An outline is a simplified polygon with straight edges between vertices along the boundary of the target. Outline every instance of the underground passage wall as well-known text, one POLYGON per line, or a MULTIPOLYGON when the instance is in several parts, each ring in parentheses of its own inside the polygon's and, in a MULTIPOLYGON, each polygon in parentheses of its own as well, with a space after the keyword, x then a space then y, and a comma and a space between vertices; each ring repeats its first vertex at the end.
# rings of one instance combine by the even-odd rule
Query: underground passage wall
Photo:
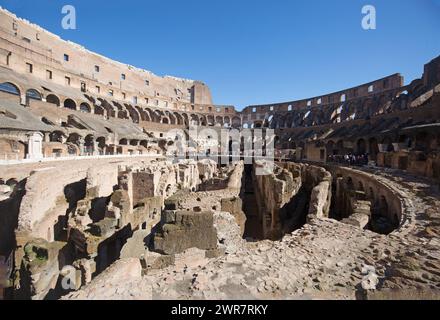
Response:
POLYGON ((283 235, 301 227, 306 223, 308 217, 328 217, 331 199, 331 176, 325 169, 311 165, 291 163, 276 163, 273 173, 262 175, 256 174, 257 170, 263 168, 267 163, 257 161, 251 172, 252 181, 249 177, 250 172, 246 172, 245 189, 247 196, 244 200, 244 210, 247 216, 248 222, 247 227, 255 229, 246 233, 259 235, 261 239, 280 239, 283 235))
POLYGON ((333 180, 333 192, 334 196, 332 204, 330 217, 363 228, 382 234, 388 234, 401 227, 405 224, 407 217, 405 213, 406 209, 405 199, 396 189, 372 174, 354 169, 329 165, 324 167, 332 174, 333 180))
POLYGON ((394 189, 370 174, 348 168, 333 166, 327 166, 323 167, 306 164, 282 162, 276 164, 274 173, 265 175, 255 175, 256 168, 265 164, 257 162, 253 168, 246 168, 243 190, 243 209, 247 218, 245 234, 254 239, 269 239, 276 240, 281 238, 286 234, 300 228, 311 219, 318 218, 329 218, 364 229, 383 234, 389 234, 401 226, 404 219, 404 198, 394 189))

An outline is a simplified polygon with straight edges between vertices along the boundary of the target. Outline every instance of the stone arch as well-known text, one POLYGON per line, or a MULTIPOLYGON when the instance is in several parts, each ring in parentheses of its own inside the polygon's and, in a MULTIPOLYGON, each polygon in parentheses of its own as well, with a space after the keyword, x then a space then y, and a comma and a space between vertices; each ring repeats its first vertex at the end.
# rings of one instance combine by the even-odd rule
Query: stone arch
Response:
POLYGON ((91 113, 91 109, 90 105, 84 102, 80 104, 80 111, 87 113, 91 113))
POLYGON ((140 115, 137 109, 132 106, 133 105, 128 104, 124 104, 125 108, 127 111, 129 115, 129 117, 133 122, 138 124, 140 121, 141 116, 140 115))
POLYGON ((366 141, 362 138, 358 140, 356 144, 357 148, 357 153, 360 154, 366 154, 367 152, 367 145, 366 141))
POLYGON ((109 118, 111 117, 115 118, 117 115, 116 109, 117 110, 119 109, 105 100, 101 98, 98 98, 101 107, 105 110, 107 114, 105 115, 109 118))
POLYGON ((177 112, 174 112, 174 116, 176 120, 176 124, 178 125, 182 125, 184 124, 184 120, 182 116, 182 115, 177 112))
POLYGON ((205 115, 201 115, 200 118, 200 125, 203 126, 207 126, 208 124, 207 117, 205 115))
POLYGON ((352 177, 348 176, 346 179, 346 185, 348 190, 355 190, 355 188, 354 181, 352 177))
POLYGON ((125 110, 120 110, 119 112, 118 110, 117 117, 117 118, 122 119, 126 119, 130 118, 128 116, 128 112, 125 110))
POLYGON ((155 122, 160 122, 160 116, 154 111, 149 108, 146 108, 145 110, 149 115, 150 121, 155 122))
POLYGON ((184 113, 183 112, 182 117, 184 121, 185 126, 189 126, 189 117, 187 113, 184 113))
POLYGON ((93 134, 90 134, 86 136, 84 140, 84 149, 85 153, 92 154, 93 154, 94 151, 95 141, 93 134))
POLYGON ((195 114, 191 114, 190 116, 190 120, 192 125, 198 125, 200 124, 200 120, 198 116, 195 114))
POLYGON ((68 153, 71 155, 76 155, 80 153, 80 147, 83 140, 81 139, 83 139, 81 135, 77 133, 71 133, 67 138, 66 142, 68 147, 68 153))
POLYGON ((209 115, 208 114, 207 119, 208 126, 214 126, 215 124, 215 119, 214 115, 209 115))
POLYGON ((106 138, 102 136, 96 139, 98 150, 101 155, 104 154, 105 154, 105 149, 107 144, 106 143, 106 138))
POLYGON ((139 106, 135 106, 136 109, 140 117, 140 120, 145 121, 149 121, 152 119, 149 116, 148 112, 147 112, 140 107, 139 106))
POLYGON ((223 118, 221 116, 217 116, 215 120, 215 124, 216 126, 220 126, 223 127, 223 118))
POLYGON ((154 110, 153 112, 153 116, 155 120, 154 122, 162 123, 163 114, 160 110, 154 110))
POLYGON ((4 83, 0 83, 0 90, 1 92, 5 92, 10 94, 19 96, 21 95, 21 91, 19 86, 12 82, 2 82, 4 83))
POLYGON ((63 143, 63 139, 64 133, 60 131, 56 130, 58 131, 54 131, 49 134, 49 138, 50 142, 58 142, 63 143))
POLYGON ((46 96, 46 102, 49 103, 54 104, 59 107, 60 105, 60 98, 57 96, 53 94, 50 94, 46 96))
POLYGON ((391 108, 391 102, 392 98, 387 95, 381 95, 380 97, 376 98, 377 103, 377 107, 375 111, 375 115, 377 115, 384 114, 389 112, 391 108))
POLYGON ((379 149, 378 142, 376 138, 372 137, 373 138, 370 138, 368 142, 369 148, 369 153, 371 160, 375 161, 377 158, 377 154, 379 153, 379 149))
POLYGON ((225 116, 223 120, 224 124, 224 127, 230 127, 231 125, 231 118, 229 116, 225 116))
POLYGON ((41 101, 42 99, 42 95, 38 90, 31 88, 26 91, 26 98, 29 99, 37 100, 41 101))
POLYGON ((177 120, 174 114, 168 111, 165 112, 165 113, 170 121, 171 126, 172 125, 176 125, 177 124, 177 120))
POLYGON ((69 98, 65 99, 63 104, 64 108, 67 108, 73 110, 77 110, 77 105, 75 101, 69 98))
POLYGON ((376 203, 376 196, 372 187, 370 187, 368 188, 369 192, 368 195, 370 199, 371 200, 373 205, 376 203))
POLYGON ((141 140, 140 142, 140 146, 145 147, 143 148, 148 149, 148 140, 141 140))
POLYGON ((103 107, 95 105, 94 112, 94 114, 99 115, 105 116, 104 115, 105 113, 105 109, 103 107))
POLYGON ((232 127, 235 128, 236 128, 236 129, 241 127, 241 121, 240 117, 239 117, 236 116, 232 118, 232 127))

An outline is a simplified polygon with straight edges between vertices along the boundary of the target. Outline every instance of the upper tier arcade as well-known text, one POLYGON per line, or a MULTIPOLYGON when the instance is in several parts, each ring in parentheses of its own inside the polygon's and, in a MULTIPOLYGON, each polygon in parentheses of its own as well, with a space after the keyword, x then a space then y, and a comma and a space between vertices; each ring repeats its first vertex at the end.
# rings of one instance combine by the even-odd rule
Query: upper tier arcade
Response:
POLYGON ((363 117, 372 116, 379 111, 377 105, 381 105, 390 100, 404 91, 403 82, 403 77, 399 74, 395 74, 384 78, 355 87, 329 94, 301 100, 261 105, 255 105, 247 107, 243 110, 243 125, 252 128, 264 127, 279 128, 292 128, 300 126, 309 126, 318 125, 326 123, 338 123, 345 120, 351 120, 363 117))
POLYGON ((38 26, 17 17, 4 9, 0 8, 0 64, 22 74, 30 74, 37 79, 78 90, 85 93, 100 95, 127 102, 135 105, 139 104, 181 110, 189 105, 213 105, 212 99, 209 87, 201 81, 191 80, 168 76, 160 77, 148 71, 115 61, 88 50, 81 46, 69 41, 65 41, 38 26))

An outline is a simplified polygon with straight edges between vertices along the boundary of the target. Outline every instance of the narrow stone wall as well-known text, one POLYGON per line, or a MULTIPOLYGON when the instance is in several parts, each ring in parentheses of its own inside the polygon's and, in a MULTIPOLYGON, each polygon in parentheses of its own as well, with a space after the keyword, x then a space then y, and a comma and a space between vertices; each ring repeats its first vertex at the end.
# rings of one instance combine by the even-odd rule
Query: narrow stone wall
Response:
POLYGON ((326 166, 326 169, 330 171, 334 178, 335 191, 334 212, 338 214, 335 218, 340 219, 348 219, 343 222, 357 225, 363 228, 370 224, 370 228, 380 233, 389 233, 400 226, 404 223, 404 218, 403 214, 404 202, 398 191, 383 183, 368 173, 349 168, 333 166, 326 166))

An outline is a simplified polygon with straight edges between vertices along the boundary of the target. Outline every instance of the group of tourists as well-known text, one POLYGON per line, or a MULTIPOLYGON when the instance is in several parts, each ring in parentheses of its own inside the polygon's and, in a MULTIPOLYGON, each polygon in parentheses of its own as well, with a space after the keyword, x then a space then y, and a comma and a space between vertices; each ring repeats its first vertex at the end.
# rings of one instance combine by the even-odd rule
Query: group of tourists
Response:
POLYGON ((369 159, 368 154, 366 153, 360 154, 356 154, 348 153, 350 154, 340 155, 329 155, 328 160, 328 162, 332 163, 336 163, 345 164, 350 166, 354 165, 357 166, 361 166, 368 165, 369 159))

